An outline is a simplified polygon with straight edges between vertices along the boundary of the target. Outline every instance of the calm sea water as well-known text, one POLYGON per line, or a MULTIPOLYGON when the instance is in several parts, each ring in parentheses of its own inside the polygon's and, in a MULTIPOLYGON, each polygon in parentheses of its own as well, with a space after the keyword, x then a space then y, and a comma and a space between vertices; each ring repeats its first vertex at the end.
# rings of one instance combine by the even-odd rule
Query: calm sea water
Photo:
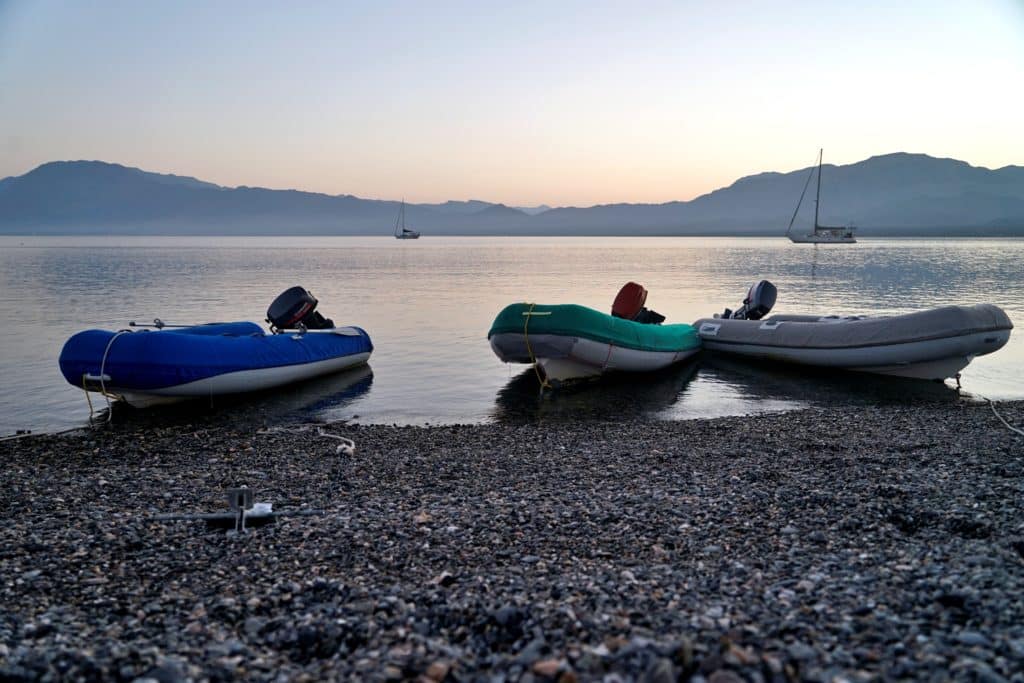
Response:
MULTIPOLYGON (((53 430, 86 424, 89 412, 83 392, 66 384, 56 367, 60 349, 69 335, 86 328, 121 329, 131 320, 197 323, 218 320, 263 320, 270 301, 285 288, 301 283, 320 299, 320 311, 340 324, 357 324, 368 330, 376 346, 370 367, 239 402, 216 401, 213 414, 254 414, 263 420, 354 419, 369 423, 458 423, 508 420, 604 419, 624 415, 657 419, 682 419, 776 411, 815 405, 850 405, 955 399, 955 391, 938 383, 886 380, 864 375, 813 374, 759 364, 707 359, 656 376, 620 379, 541 398, 526 366, 505 366, 491 353, 485 335, 497 311, 509 302, 578 303, 606 311, 621 284, 634 279, 649 288, 648 306, 674 320, 687 322, 738 305, 751 282, 768 278, 780 288, 776 312, 863 314, 901 313, 945 304, 990 302, 1002 306, 1019 325, 1024 324, 1024 239, 865 240, 855 245, 794 245, 781 238, 426 238, 415 241, 360 237, 328 238, 0 237, 0 316, 6 328, 0 344, 0 437, 18 429, 53 430)), ((1004 350, 975 360, 963 374, 964 389, 995 399, 1024 399, 1024 330, 1017 330, 1004 350)), ((149 419, 126 410, 117 419, 149 419)))

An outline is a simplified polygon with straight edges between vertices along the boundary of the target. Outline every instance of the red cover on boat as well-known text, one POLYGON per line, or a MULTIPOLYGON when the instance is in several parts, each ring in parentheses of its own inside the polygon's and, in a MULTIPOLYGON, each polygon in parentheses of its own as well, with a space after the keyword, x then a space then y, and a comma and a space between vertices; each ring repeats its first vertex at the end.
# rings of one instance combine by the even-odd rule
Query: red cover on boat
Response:
POLYGON ((638 314, 645 304, 647 293, 646 289, 642 286, 634 282, 629 282, 621 288, 616 297, 613 304, 611 314, 614 316, 631 320, 638 314))

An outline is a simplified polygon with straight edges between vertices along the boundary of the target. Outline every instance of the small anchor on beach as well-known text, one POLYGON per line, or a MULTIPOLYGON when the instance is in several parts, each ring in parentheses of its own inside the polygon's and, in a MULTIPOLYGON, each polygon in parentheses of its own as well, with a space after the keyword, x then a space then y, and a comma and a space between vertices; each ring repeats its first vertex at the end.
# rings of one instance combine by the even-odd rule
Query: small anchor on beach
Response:
POLYGON ((226 493, 229 512, 188 514, 173 513, 156 515, 153 519, 157 521, 205 521, 208 527, 233 529, 236 533, 245 533, 248 526, 253 528, 272 523, 278 518, 293 516, 310 516, 324 514, 321 510, 303 510, 272 512, 272 502, 254 502, 253 490, 247 487, 229 488, 226 493))

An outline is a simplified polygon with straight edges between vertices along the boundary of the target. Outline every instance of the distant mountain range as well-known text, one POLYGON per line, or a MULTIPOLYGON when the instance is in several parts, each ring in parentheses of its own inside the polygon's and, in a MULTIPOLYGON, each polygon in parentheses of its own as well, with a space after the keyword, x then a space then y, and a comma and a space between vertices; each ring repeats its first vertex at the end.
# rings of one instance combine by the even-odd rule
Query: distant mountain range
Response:
MULTIPOLYGON (((398 201, 360 199, 354 196, 246 187, 228 188, 189 177, 160 174, 100 161, 49 162, 23 175, 0 180, 0 234, 390 235, 399 209, 398 201)), ((1024 166, 1009 166, 995 170, 971 166, 963 161, 896 152, 844 166, 824 165, 821 216, 823 224, 856 223, 862 235, 1024 235, 1024 166)), ((429 235, 783 235, 811 169, 786 173, 767 172, 741 178, 731 185, 693 199, 659 204, 613 204, 588 207, 512 207, 478 200, 407 205, 406 224, 429 235)), ((796 224, 807 227, 813 219, 813 182, 796 224)))

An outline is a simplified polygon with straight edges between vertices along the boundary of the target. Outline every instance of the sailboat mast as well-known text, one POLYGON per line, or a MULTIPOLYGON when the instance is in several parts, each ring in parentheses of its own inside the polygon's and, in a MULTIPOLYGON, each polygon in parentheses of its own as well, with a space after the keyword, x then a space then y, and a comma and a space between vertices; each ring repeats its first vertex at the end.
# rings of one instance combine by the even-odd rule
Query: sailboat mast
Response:
POLYGON ((823 147, 819 151, 819 160, 817 184, 817 190, 815 204, 815 218, 814 229, 817 230, 819 226, 819 210, 820 200, 821 178, 821 172, 823 152, 823 147))

